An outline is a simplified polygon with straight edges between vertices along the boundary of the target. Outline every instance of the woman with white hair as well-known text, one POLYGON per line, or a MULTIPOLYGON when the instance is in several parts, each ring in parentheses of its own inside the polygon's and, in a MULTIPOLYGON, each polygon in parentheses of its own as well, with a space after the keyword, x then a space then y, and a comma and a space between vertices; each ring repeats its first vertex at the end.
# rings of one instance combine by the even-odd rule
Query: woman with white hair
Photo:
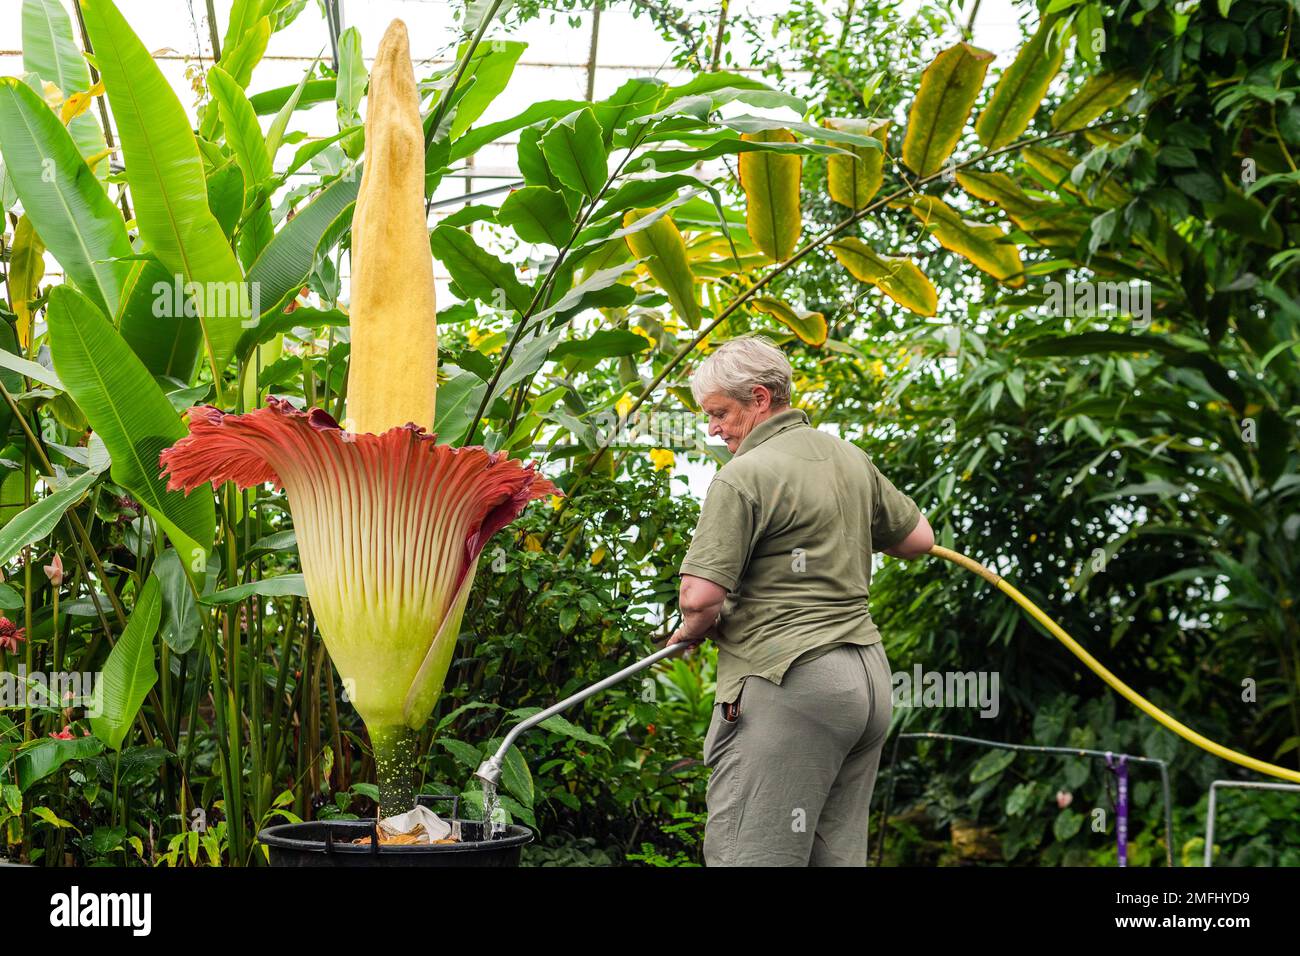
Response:
POLYGON ((859 447, 811 427, 806 413, 790 406, 792 370, 783 353, 764 337, 746 335, 718 346, 692 377, 692 392, 709 419, 708 434, 721 436, 733 456, 711 481, 691 544, 681 566, 680 608, 684 619, 669 643, 713 638, 718 648, 716 704, 704 744, 704 761, 714 771, 708 784, 705 865, 866 866, 869 804, 892 711, 890 670, 878 631, 867 609, 873 551, 908 560, 926 554, 935 542, 930 525, 911 498, 896 489, 859 447))

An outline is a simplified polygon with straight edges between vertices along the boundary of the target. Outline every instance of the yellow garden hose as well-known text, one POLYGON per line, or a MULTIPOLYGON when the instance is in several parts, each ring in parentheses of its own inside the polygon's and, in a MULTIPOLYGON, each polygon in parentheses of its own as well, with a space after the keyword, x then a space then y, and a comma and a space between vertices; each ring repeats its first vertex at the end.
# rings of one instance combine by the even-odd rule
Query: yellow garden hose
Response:
POLYGON ((930 549, 930 553, 967 569, 989 581, 1010 597, 1046 628, 1090 669, 1115 690, 1141 710, 1164 726, 1196 746, 1223 759, 1265 774, 1300 784, 1300 771, 1292 770, 1245 755, 1225 747, 1197 733, 1161 710, 1114 675, 1080 645, 1054 621, 1018 590, 999 575, 969 557, 949 549, 936 545, 930 549))

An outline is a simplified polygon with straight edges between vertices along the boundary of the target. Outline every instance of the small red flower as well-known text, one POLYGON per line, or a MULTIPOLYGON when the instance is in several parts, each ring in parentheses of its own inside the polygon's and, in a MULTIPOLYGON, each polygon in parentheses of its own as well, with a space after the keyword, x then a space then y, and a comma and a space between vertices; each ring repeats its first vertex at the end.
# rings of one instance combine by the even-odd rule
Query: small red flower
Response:
POLYGON ((69 740, 73 739, 70 727, 64 727, 59 733, 51 732, 47 735, 53 738, 63 740, 69 740))
POLYGON ((24 628, 17 627, 15 623, 4 617, 0 617, 0 649, 4 649, 11 653, 18 653, 18 642, 26 640, 24 628))
POLYGON ((647 732, 652 735, 656 733, 656 729, 654 723, 648 723, 647 726, 647 732))

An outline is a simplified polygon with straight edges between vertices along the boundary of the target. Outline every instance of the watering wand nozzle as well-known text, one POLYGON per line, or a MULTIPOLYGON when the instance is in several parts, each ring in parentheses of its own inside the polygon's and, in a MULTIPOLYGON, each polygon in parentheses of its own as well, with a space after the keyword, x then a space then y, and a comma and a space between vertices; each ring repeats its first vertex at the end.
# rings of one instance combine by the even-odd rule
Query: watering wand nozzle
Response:
POLYGON ((679 642, 665 646, 639 661, 607 677, 517 724, 507 735, 494 755, 483 762, 475 773, 475 777, 494 788, 499 783, 505 754, 509 748, 522 733, 575 704, 642 670, 667 657, 684 652, 699 642, 679 642))

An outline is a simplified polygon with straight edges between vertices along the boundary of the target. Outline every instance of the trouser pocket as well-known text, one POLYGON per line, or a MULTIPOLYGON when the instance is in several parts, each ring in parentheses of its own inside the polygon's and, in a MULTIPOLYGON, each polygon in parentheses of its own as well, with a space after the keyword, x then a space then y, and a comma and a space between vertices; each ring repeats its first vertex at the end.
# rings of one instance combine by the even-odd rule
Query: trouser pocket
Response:
POLYGON ((738 721, 741 711, 741 705, 744 692, 745 682, 749 678, 745 677, 742 681, 740 690, 734 702, 725 702, 721 704, 723 720, 729 723, 734 723, 738 721))

